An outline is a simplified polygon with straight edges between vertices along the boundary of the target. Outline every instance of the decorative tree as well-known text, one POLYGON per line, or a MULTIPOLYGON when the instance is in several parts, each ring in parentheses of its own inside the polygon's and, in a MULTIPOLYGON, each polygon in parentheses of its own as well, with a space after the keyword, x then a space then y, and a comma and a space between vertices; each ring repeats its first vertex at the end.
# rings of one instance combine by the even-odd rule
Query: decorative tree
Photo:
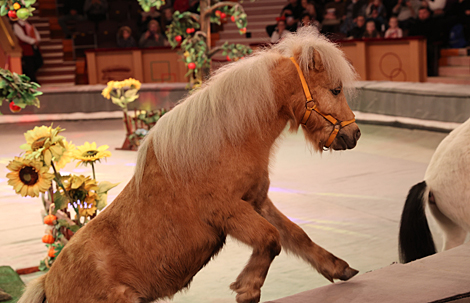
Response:
POLYGON ((8 102, 10 103, 9 107, 12 112, 19 112, 28 105, 32 105, 39 107, 40 102, 36 96, 42 95, 42 92, 36 90, 41 86, 34 82, 30 82, 30 78, 25 75, 20 75, 13 73, 8 70, 2 69, 0 67, 0 107, 4 101, 8 102))
POLYGON ((37 0, 0 0, 0 15, 3 16, 8 15, 11 20, 15 21, 19 19, 25 20, 32 15, 32 12, 36 9, 32 6, 37 0))
MULTIPOLYGON (((200 14, 196 14, 189 12, 185 12, 181 13, 177 11, 173 14, 173 21, 167 28, 166 32, 169 43, 174 48, 181 45, 181 51, 184 57, 184 61, 189 70, 186 76, 190 76, 190 85, 193 86, 200 84, 208 75, 210 68, 212 57, 217 53, 221 51, 224 56, 229 60, 235 61, 251 53, 252 49, 245 45, 225 43, 221 46, 211 49, 210 44, 210 23, 214 23, 218 24, 230 17, 231 21, 236 23, 241 35, 246 33, 247 20, 247 16, 242 6, 238 3, 225 1, 221 2, 217 0, 200 0, 200 14)), ((166 2, 161 0, 138 0, 144 10, 147 11, 154 5, 158 10, 166 2)))

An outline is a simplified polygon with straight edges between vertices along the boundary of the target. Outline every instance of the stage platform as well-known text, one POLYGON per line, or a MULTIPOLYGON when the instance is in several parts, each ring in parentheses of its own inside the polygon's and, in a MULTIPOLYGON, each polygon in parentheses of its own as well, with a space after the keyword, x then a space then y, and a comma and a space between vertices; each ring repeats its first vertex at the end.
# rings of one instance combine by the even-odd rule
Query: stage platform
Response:
MULTIPOLYGON (((357 93, 355 97, 349 99, 350 105, 356 115, 358 121, 369 123, 433 130, 448 131, 453 129, 466 120, 470 115, 470 88, 466 85, 377 81, 360 81, 356 83, 357 93)), ((120 108, 100 95, 104 85, 87 85, 68 87, 53 87, 43 88, 44 95, 40 97, 41 103, 41 108, 28 107, 19 114, 12 114, 5 103, 1 108, 0 123, 76 120, 119 118, 123 116, 120 108)), ((135 108, 148 109, 171 108, 182 98, 188 94, 185 83, 170 83, 166 84, 143 84, 140 93, 140 98, 129 106, 131 110, 135 108)))
POLYGON ((266 303, 336 303, 342 302, 355 303, 394 303, 398 302, 403 303, 425 302, 434 303, 452 302, 457 303, 470 302, 470 264, 469 260, 470 250, 470 242, 459 247, 407 264, 396 264, 371 272, 359 275, 347 282, 341 282, 325 286, 280 299, 267 302, 266 303))
MULTIPOLYGON (((360 272, 352 281, 333 285, 303 261, 283 251, 273 262, 262 290, 261 302, 276 300, 324 286, 342 288, 357 285, 356 294, 363 291, 362 284, 355 283, 388 267, 399 269, 406 266, 390 264, 398 261, 398 227, 401 213, 406 196, 411 186, 421 181, 434 150, 444 137, 445 133, 358 123, 362 134, 357 146, 349 151, 318 154, 312 153, 305 143, 302 132, 295 134, 286 133, 273 158, 269 196, 278 208, 291 220, 297 224, 318 244, 346 261, 360 272)), ((41 217, 42 205, 40 198, 24 198, 14 193, 5 176, 8 172, 6 166, 11 159, 23 151, 18 147, 24 143, 24 132, 43 122, 0 125, 0 142, 5 142, 0 148, 0 265, 8 265, 15 269, 37 266, 39 262, 47 253, 47 248, 41 241, 45 228, 41 217)), ((55 122, 53 126, 60 126, 66 129, 62 134, 76 145, 82 145, 85 141, 109 145, 112 156, 95 167, 97 180, 120 184, 108 193, 110 204, 133 176, 137 153, 132 151, 114 150, 122 145, 124 137, 124 127, 120 118, 95 121, 69 121, 55 122)), ((225 248, 196 275, 189 289, 176 295, 170 303, 235 303, 235 294, 228 288, 245 265, 252 252, 248 247, 228 238, 225 248)), ((76 167, 75 163, 69 163, 62 172, 90 175, 91 167, 76 167)), ((439 251, 443 244, 436 223, 430 220, 430 226, 435 236, 436 245, 439 251)), ((468 266, 469 255, 467 246, 464 256, 462 269, 468 266)), ((26 283, 38 275, 22 276, 26 283)), ((449 270, 446 264, 440 271, 449 270)), ((436 271, 436 280, 442 273, 436 271)), ((423 299, 412 302, 429 302, 423 299)), ((416 275, 425 270, 420 268, 416 275)))

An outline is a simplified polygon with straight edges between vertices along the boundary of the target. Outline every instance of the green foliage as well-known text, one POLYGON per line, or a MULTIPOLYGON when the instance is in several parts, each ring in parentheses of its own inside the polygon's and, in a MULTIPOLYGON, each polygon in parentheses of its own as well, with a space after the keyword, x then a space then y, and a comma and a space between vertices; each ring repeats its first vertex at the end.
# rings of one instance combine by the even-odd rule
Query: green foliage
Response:
POLYGON ((67 220, 63 219, 59 219, 58 221, 59 227, 64 227, 70 230, 75 233, 76 232, 80 229, 80 226, 76 225, 73 225, 69 224, 67 220))
POLYGON ((196 30, 200 28, 200 25, 198 20, 199 16, 194 14, 190 12, 185 12, 181 13, 177 10, 173 15, 173 20, 171 24, 167 27, 166 34, 169 42, 172 47, 173 48, 177 47, 180 43, 174 39, 178 36, 182 37, 182 41, 194 35, 187 30, 192 29, 196 30))
POLYGON ((245 45, 237 44, 228 44, 228 42, 225 42, 222 46, 221 48, 223 52, 221 53, 226 56, 227 56, 228 60, 235 61, 248 55, 252 53, 252 49, 249 47, 245 45))
POLYGON ((55 207, 54 213, 58 210, 67 208, 69 202, 70 202, 68 197, 67 196, 62 194, 60 191, 56 191, 53 196, 55 207))
POLYGON ((139 3, 144 11, 147 12, 149 11, 151 7, 155 6, 158 10, 161 6, 165 5, 165 0, 138 0, 139 3))
POLYGON ((42 271, 47 271, 50 267, 52 262, 50 262, 52 261, 48 259, 46 260, 42 260, 40 261, 39 270, 42 271), (46 267, 46 262, 48 262, 49 268, 47 265, 46 267))
POLYGON ((0 69, 0 107, 3 101, 12 102, 21 108, 24 108, 28 105, 33 105, 39 107, 40 103, 37 96, 42 95, 42 92, 36 90, 41 86, 34 82, 30 82, 30 78, 25 75, 20 75, 16 74, 4 69, 0 69))
MULTIPOLYGON (((246 28, 247 24, 247 16, 243 9, 241 5, 233 3, 235 4, 233 6, 229 5, 223 6, 212 10, 211 12, 210 19, 211 23, 215 23, 220 25, 222 20, 229 20, 233 21, 240 30, 246 28), (225 13, 225 17, 223 17, 224 15, 225 13)), ((243 32, 240 33, 243 34, 243 32)))
MULTIPOLYGON (((235 22, 240 31, 240 35, 246 33, 247 20, 247 16, 241 5, 233 2, 226 2, 212 1, 212 6, 204 12, 201 12, 201 16, 188 12, 181 13, 177 11, 174 13, 172 22, 167 28, 166 34, 170 45, 174 48, 180 45, 184 63, 188 68, 187 76, 199 75, 204 70, 210 68, 211 58, 214 54, 221 50, 229 59, 235 61, 253 52, 249 47, 242 45, 230 45, 226 43, 221 47, 211 51, 207 40, 206 33, 195 30, 200 28, 200 18, 208 18, 213 23, 221 24, 222 21, 228 19, 235 22)), ((200 80, 203 79, 199 76, 195 76, 200 80)))
POLYGON ((0 0, 0 15, 3 16, 7 15, 9 11, 16 11, 18 15, 18 17, 24 20, 25 20, 29 17, 32 16, 32 12, 36 9, 35 8, 31 6, 37 1, 35 0, 0 0), (15 10, 14 4, 18 4, 20 8, 16 9, 15 10))

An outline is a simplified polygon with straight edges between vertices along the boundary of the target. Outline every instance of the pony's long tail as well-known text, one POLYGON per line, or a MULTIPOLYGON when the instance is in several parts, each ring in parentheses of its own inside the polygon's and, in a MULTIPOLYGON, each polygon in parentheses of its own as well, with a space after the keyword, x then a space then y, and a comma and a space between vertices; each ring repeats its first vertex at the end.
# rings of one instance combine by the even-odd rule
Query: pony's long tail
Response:
POLYGON ((411 188, 408 194, 402 214, 399 235, 399 249, 400 261, 403 263, 407 263, 436 253, 435 247, 431 232, 425 214, 425 204, 428 200, 428 195, 429 191, 426 182, 422 181, 411 188))
POLYGON ((43 275, 37 279, 31 282, 30 282, 22 296, 17 303, 43 303, 45 296, 45 281, 46 275, 43 275))

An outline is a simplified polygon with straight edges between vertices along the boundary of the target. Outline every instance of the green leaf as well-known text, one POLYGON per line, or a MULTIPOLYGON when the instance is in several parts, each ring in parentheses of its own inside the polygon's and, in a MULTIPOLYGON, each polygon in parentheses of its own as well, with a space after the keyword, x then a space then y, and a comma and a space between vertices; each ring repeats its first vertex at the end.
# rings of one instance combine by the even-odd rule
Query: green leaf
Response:
POLYGON ((0 11, 0 15, 3 16, 7 15, 8 12, 7 3, 4 3, 1 7, 0 11))
POLYGON ((46 265, 44 260, 41 260, 38 268, 39 268, 40 271, 47 271, 49 269, 46 265))
POLYGON ((128 90, 124 93, 125 98, 126 97, 127 98, 131 97, 136 94, 138 90, 136 89, 130 89, 128 90))
POLYGON ((68 198, 60 193, 60 191, 56 191, 53 196, 55 207, 55 211, 66 208, 68 206, 69 200, 68 198))

